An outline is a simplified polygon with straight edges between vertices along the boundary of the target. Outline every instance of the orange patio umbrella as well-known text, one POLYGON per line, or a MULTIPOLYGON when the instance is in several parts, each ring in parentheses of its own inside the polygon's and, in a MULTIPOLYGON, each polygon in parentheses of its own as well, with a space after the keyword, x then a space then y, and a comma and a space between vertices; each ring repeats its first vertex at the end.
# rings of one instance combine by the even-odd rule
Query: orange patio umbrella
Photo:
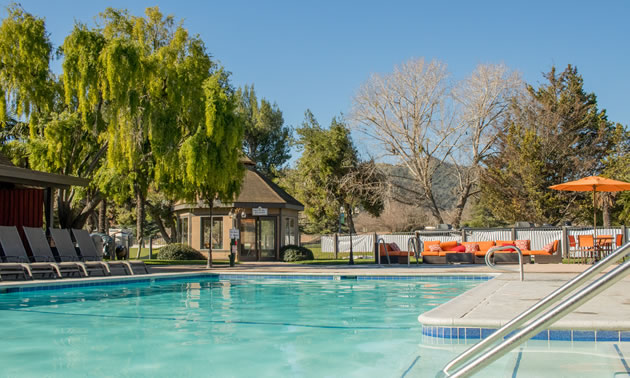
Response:
POLYGON ((588 191, 593 192, 594 222, 594 229, 596 232, 596 192, 613 192, 630 190, 630 183, 621 181, 614 180, 597 176, 589 176, 576 181, 567 182, 562 184, 555 185, 550 187, 551 189, 565 191, 588 191))

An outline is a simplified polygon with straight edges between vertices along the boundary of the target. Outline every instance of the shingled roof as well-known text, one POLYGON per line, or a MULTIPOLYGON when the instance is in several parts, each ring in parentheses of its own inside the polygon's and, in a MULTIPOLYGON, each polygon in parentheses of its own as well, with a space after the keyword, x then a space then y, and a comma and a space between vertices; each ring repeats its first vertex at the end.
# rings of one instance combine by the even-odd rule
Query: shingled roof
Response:
POLYGON ((294 198, 281 188, 255 169, 253 166, 246 166, 246 170, 244 180, 241 187, 241 191, 234 203, 234 207, 253 207, 261 204, 270 205, 276 205, 268 207, 283 207, 295 209, 300 211, 304 211, 304 205, 294 198))

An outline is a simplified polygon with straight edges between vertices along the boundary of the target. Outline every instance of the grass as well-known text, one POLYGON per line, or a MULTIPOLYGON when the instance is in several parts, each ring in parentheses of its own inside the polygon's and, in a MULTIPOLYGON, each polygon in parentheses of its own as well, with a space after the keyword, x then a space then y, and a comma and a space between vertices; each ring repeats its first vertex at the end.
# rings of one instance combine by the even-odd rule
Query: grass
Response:
MULTIPOLYGON (((139 258, 144 260, 145 259, 149 259, 149 248, 142 248, 139 258)), ((132 259, 137 259, 136 255, 137 253, 138 248, 131 247, 129 253, 129 258, 132 259)), ((159 248, 153 248, 153 255, 155 256, 159 250, 159 248)))
MULTIPOLYGON (((347 265, 349 260, 333 259, 316 259, 314 260, 307 260, 291 262, 295 264, 314 265, 347 265)), ((374 264, 374 259, 355 259, 354 262, 356 264, 374 264)))
MULTIPOLYGON (((343 265, 348 263, 350 252, 339 252, 337 260, 334 257, 334 253, 321 251, 321 245, 317 243, 315 244, 304 244, 303 246, 310 249, 313 253, 315 259, 293 262, 296 264, 323 265, 343 265)), ((368 252, 353 252, 354 260, 355 264, 375 264, 372 251, 368 252), (360 256, 368 258, 356 258, 360 256)), ((387 257, 381 257, 381 264, 387 264, 387 257)), ((414 256, 411 259, 411 264, 416 264, 416 260, 414 256)), ((422 263, 421 257, 418 262, 422 263)))
MULTIPOLYGON (((338 258, 334 260, 334 253, 321 252, 321 246, 319 243, 304 246, 312 251, 314 256, 314 260, 309 260, 293 262, 294 264, 323 265, 343 265, 348 264, 349 256, 349 252, 342 252, 338 253, 338 258)), ((205 265, 207 260, 171 260, 149 259, 149 248, 142 248, 140 257, 147 265, 205 265)), ((353 252, 355 264, 375 264, 372 252, 353 252), (358 256, 370 257, 359 259, 358 256)), ((136 259, 137 248, 130 248, 129 259, 136 259)), ((213 260, 213 264, 221 265, 225 265, 229 264, 228 260, 213 260)), ((386 257, 381 257, 381 263, 384 264, 388 263, 386 257)), ((158 248, 153 248, 153 254, 155 258, 157 256, 158 248)), ((411 265, 416 263, 415 258, 411 258, 411 265)))

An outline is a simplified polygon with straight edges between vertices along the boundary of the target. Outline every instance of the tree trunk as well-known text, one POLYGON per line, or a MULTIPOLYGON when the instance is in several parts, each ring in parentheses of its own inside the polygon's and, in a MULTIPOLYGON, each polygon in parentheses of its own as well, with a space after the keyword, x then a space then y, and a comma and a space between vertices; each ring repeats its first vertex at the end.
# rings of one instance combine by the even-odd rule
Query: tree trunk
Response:
MULTIPOLYGON (((610 228, 611 222, 610 212, 609 207, 609 198, 603 197, 602 196, 603 201, 602 202, 602 213, 603 227, 606 228, 610 228)), ((604 194, 602 195, 608 196, 608 193, 604 194)))
POLYGON ((66 190, 59 190, 57 197, 57 211, 60 228, 74 228, 78 229, 83 228, 89 217, 93 214, 94 210, 101 200, 101 194, 98 192, 90 198, 78 214, 76 214, 76 210, 72 208, 72 198, 66 190))
POLYGON ((107 216, 107 205, 106 200, 102 200, 100 204, 98 216, 98 232, 103 234, 108 233, 107 216))
POLYGON ((426 199, 429 203, 429 208, 439 224, 441 224, 445 223, 434 196, 431 189, 425 186, 424 191, 425 189, 425 193, 424 195, 426 199))
POLYGON ((454 229, 458 229, 459 228, 463 212, 468 199, 470 195, 470 192, 472 188, 472 184, 467 184, 464 188, 460 193, 457 204, 455 207, 455 212, 453 220, 452 220, 454 229))
POLYGON ((207 268, 212 268, 212 261, 213 239, 213 209, 214 205, 212 200, 206 202, 209 204, 210 212, 210 227, 209 244, 208 251, 207 268))
MULTIPOLYGON (((177 227, 177 223, 174 218, 173 216, 172 216, 165 220, 165 226, 169 228, 171 230, 171 234, 169 239, 165 238, 165 240, 169 241, 171 243, 176 243, 179 237, 179 231, 177 227)), ((164 237, 166 234, 166 230, 163 234, 164 237)))
POLYGON ((158 227, 160 234, 164 240, 168 243, 175 243, 177 240, 177 233, 175 225, 172 219, 172 216, 167 219, 166 222, 163 220, 159 212, 154 205, 153 206, 149 201, 145 202, 146 208, 158 227), (166 230, 167 224, 169 228, 170 227, 171 232, 170 236, 166 230))
POLYGON ((136 189, 136 215, 137 221, 136 225, 138 248, 136 259, 140 258, 141 249, 143 245, 144 228, 145 208, 144 210, 145 200, 140 190, 136 189))

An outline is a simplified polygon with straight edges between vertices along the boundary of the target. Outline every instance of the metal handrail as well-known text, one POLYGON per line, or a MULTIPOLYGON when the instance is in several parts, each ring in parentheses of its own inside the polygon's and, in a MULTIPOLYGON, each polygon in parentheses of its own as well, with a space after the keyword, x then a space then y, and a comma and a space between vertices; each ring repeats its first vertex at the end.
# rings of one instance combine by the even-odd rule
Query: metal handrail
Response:
POLYGON ((386 254, 388 262, 388 265, 391 265, 390 257, 388 251, 386 244, 383 238, 379 238, 377 242, 378 258, 378 262, 380 266, 380 246, 382 243, 386 254))
POLYGON ((522 251, 518 247, 514 246, 501 246, 497 247, 490 248, 486 253, 485 258, 485 263, 492 269, 505 271, 514 272, 514 270, 508 268, 498 267, 493 263, 491 259, 494 254, 498 251, 512 249, 516 251, 518 255, 519 260, 520 272, 520 281, 524 281, 523 258, 522 251))
MULTIPOLYGON (((542 320, 547 322, 537 330, 542 329, 549 324, 549 314, 556 314, 550 319, 551 323, 573 310, 574 306, 566 313, 563 306, 573 306, 571 301, 575 301, 577 297, 583 298, 583 293, 598 290, 598 286, 589 290, 594 285, 614 272, 618 272, 622 266, 627 266, 629 262, 624 263, 597 281, 579 291, 579 292, 565 301, 570 303, 560 305, 521 331, 507 339, 502 343, 484 354, 479 355, 485 350, 508 334, 515 330, 561 300, 568 294, 619 260, 630 254, 630 243, 626 243, 614 252, 572 279, 511 320, 502 327, 461 354, 451 361, 438 373, 436 377, 457 377, 469 375, 490 363, 533 336, 539 331, 523 332, 542 320), (503 349, 495 350, 507 342, 513 346, 508 350, 503 349), (479 367, 480 363, 489 358, 493 359, 479 367), (517 337, 520 342, 512 344, 517 337), (492 352, 492 358, 486 355, 492 352), (471 362, 467 362, 475 357, 479 356, 471 362), (496 357, 494 353, 502 353, 496 357), (449 371, 454 369, 458 369, 451 373, 449 371)), ((589 296, 584 302, 593 297, 589 296)), ((613 282, 617 282, 621 277, 613 282)))
MULTIPOLYGON (((417 239, 414 237, 409 239, 408 240, 408 251, 412 251, 413 250, 417 265, 419 265, 419 248, 417 239)), ((410 266, 410 262, 409 255, 407 258, 408 262, 408 266, 410 266)))

